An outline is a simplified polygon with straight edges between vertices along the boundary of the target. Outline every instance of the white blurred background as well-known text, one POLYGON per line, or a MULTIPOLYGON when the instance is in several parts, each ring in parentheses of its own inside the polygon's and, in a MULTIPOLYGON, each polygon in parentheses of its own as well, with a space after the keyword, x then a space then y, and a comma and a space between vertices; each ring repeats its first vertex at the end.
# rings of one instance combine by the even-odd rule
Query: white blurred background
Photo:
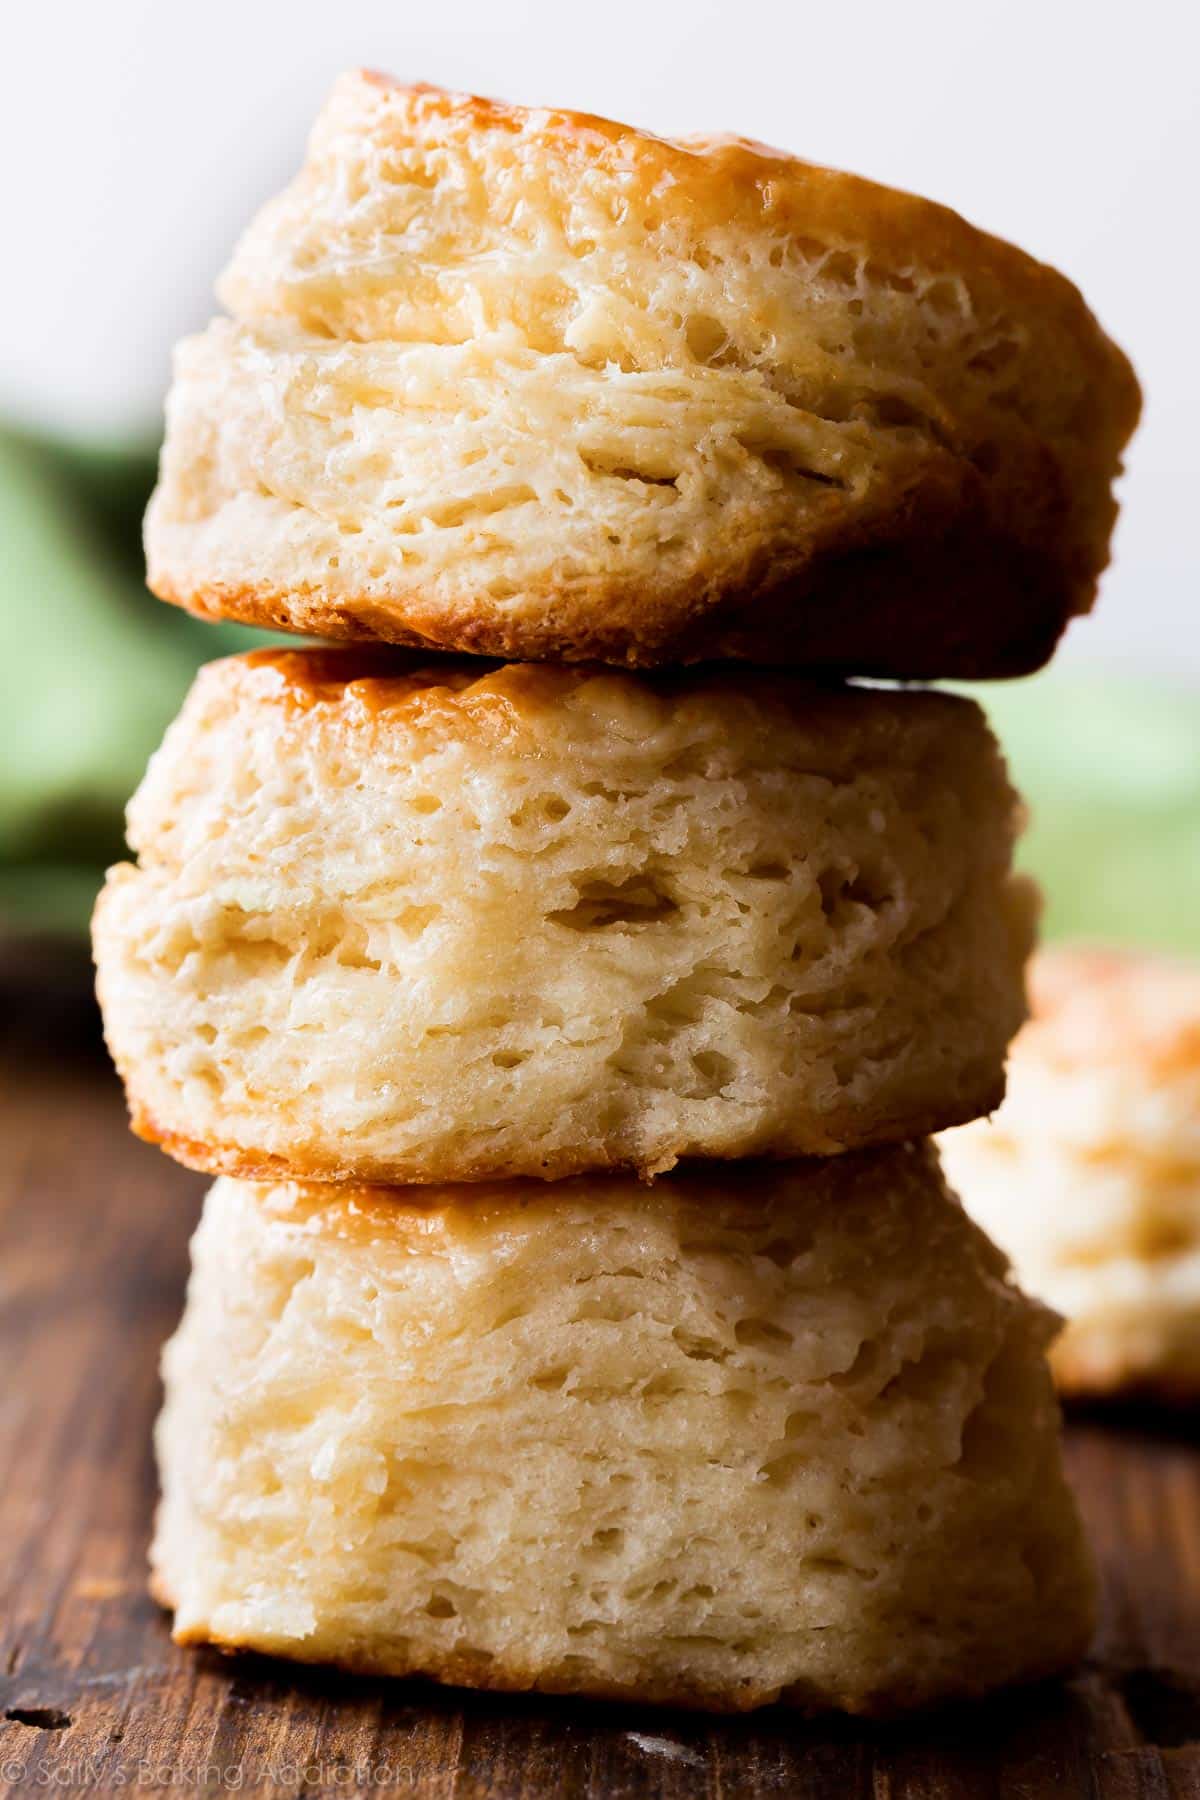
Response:
POLYGON ((270 1, 82 0, 6 14, 8 76, 0 126, 9 270, 0 290, 0 408, 27 421, 109 443, 156 430, 172 340, 208 317, 213 279, 250 212, 299 164, 306 129, 336 71, 356 63, 517 100, 581 106, 662 131, 731 130, 940 199, 1068 272, 1135 361, 1147 392, 1146 418, 1131 455, 1115 562, 1098 612, 1069 633, 1069 656, 1200 679, 1200 382, 1197 367, 1200 12, 1185 0, 1146 0, 1118 7, 1103 0, 873 0, 816 6, 801 0, 467 0, 344 0, 321 6, 270 1))

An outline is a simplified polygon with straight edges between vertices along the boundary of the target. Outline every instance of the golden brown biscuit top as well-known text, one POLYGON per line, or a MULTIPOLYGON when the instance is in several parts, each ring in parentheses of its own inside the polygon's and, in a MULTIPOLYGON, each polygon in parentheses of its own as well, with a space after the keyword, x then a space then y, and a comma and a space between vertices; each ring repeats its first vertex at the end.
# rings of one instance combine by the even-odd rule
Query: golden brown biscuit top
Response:
POLYGON ((380 644, 264 649, 211 662, 201 670, 186 710, 271 705, 296 713, 337 714, 348 726, 364 725, 384 714, 460 728, 467 720, 518 727, 581 699, 636 736, 640 725, 648 732, 668 718, 712 712, 714 723, 769 732, 773 721, 801 727, 835 763, 880 733, 918 738, 956 725, 991 742, 978 706, 967 697, 939 692, 821 684, 786 671, 715 666, 630 673, 597 664, 506 663, 472 656, 434 656, 380 644))
POLYGON ((486 681, 500 665, 491 659, 448 656, 440 660, 381 644, 364 643, 344 647, 264 648, 208 666, 227 682, 237 682, 257 700, 277 702, 302 711, 318 706, 356 706, 369 713, 389 710, 436 688, 459 694, 486 681))
POLYGON ((936 1153, 928 1140, 859 1150, 840 1157, 799 1157, 784 1163, 751 1159, 738 1164, 732 1177, 728 1166, 689 1162, 651 1183, 620 1173, 591 1174, 549 1183, 534 1178, 402 1187, 286 1181, 254 1184, 258 1203, 280 1224, 303 1235, 354 1243, 399 1245, 413 1238, 416 1253, 468 1244, 474 1236, 502 1228, 523 1229, 540 1216, 577 1204, 599 1216, 606 1207, 639 1207, 658 1214, 673 1205, 683 1217, 696 1209, 715 1226, 725 1223, 741 1233, 765 1226, 777 1232, 782 1198, 791 1202, 795 1215, 818 1217, 859 1204, 875 1208, 882 1189, 902 1213, 906 1195, 914 1190, 934 1201, 945 1191, 936 1153))
POLYGON ((1040 952, 1030 967, 1032 1017, 1017 1042, 1014 1057, 1024 1065, 1040 1062, 1058 1069, 1125 1066, 1151 1076, 1167 1078, 1200 1071, 1200 965, 1129 949, 1083 945, 1052 947, 1040 952))
POLYGON ((915 381, 933 353, 964 359, 961 379, 993 394, 1028 355, 1044 363, 1034 406, 1041 430, 1071 429, 1081 406, 1098 431, 1124 438, 1136 422, 1141 397, 1131 369, 1067 278, 939 204, 736 137, 672 139, 567 109, 525 108, 360 71, 340 78, 314 127, 301 174, 250 224, 220 285, 221 298, 238 319, 262 322, 273 316, 338 339, 456 343, 511 328, 536 352, 568 351, 583 363, 650 370, 693 362, 812 372, 846 351, 826 314, 816 324, 797 315, 798 294, 816 286, 853 308, 862 283, 943 318, 937 342, 906 342, 900 358, 915 381), (679 284, 680 267, 721 274, 696 312, 679 284))
MULTIPOLYGON (((1095 327, 1079 292, 1064 276, 1014 246, 973 226, 948 206, 851 174, 829 168, 739 135, 714 133, 669 138, 591 114, 561 108, 525 107, 422 83, 406 84, 380 71, 363 70, 342 75, 311 134, 307 174, 314 179, 326 160, 345 156, 347 137, 369 137, 377 154, 371 173, 380 185, 408 186, 404 154, 417 145, 430 152, 474 149, 480 162, 500 154, 496 139, 506 140, 504 162, 527 181, 531 195, 568 201, 580 171, 619 190, 612 204, 613 225, 659 228, 666 214, 688 214, 696 224, 749 226, 762 233, 815 231, 821 239, 856 248, 864 237, 878 253, 916 261, 929 273, 945 272, 1001 284, 1018 297, 1095 327)), ((520 233, 522 221, 509 219, 509 228, 520 233)))

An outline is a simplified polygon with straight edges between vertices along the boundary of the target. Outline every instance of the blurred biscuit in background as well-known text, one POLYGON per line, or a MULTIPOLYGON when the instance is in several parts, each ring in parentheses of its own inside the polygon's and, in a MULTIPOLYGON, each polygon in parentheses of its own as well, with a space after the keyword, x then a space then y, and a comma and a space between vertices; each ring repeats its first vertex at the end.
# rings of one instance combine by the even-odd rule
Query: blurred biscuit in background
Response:
POLYGON ((461 1683, 742 1710, 772 1702, 876 1714, 1057 1672, 1085 1648, 1092 1614, 1092 1573, 1059 1459, 1058 1412, 1043 1352, 1052 1318, 1006 1281, 1004 1259, 947 1196, 930 1146, 915 1145, 811 1162, 703 1170, 644 1185, 628 1177, 382 1192, 218 1181, 204 1205, 184 1321, 164 1354, 165 1407, 156 1436, 163 1491, 152 1555, 156 1595, 175 1610, 175 1637, 392 1675, 426 1674, 461 1683))
POLYGON ((1057 946, 1038 953, 1031 970, 1032 1019, 1012 1046, 1008 1097, 996 1117, 948 1133, 940 1139, 947 1176, 973 1215, 1011 1256, 1020 1280, 1067 1317, 1068 1324, 1050 1354, 1062 1390, 1082 1395, 1136 1391, 1183 1402, 1200 1399, 1200 967, 1130 951, 1057 946))
POLYGON ((994 739, 973 702, 942 694, 815 688, 789 675, 741 670, 646 675, 579 666, 437 661, 376 649, 261 651, 206 667, 129 807, 129 837, 140 861, 113 869, 95 915, 96 952, 108 1043, 127 1086, 135 1127, 193 1166, 246 1177, 407 1182, 568 1175, 602 1167, 660 1173, 683 1157, 793 1156, 919 1136, 997 1105, 1007 1045, 1024 1018, 1023 972, 1034 920, 1029 885, 1010 871, 1019 810, 994 739))
POLYGON ((528 658, 648 665, 725 657, 895 677, 1010 676, 1042 665, 1070 617, 1090 607, 1116 512, 1111 487, 1140 403, 1134 374, 1066 278, 937 205, 734 138, 673 141, 570 111, 522 109, 361 73, 343 77, 317 122, 301 174, 249 227, 219 288, 230 314, 178 349, 160 480, 146 523, 150 586, 196 613, 309 632, 528 658))

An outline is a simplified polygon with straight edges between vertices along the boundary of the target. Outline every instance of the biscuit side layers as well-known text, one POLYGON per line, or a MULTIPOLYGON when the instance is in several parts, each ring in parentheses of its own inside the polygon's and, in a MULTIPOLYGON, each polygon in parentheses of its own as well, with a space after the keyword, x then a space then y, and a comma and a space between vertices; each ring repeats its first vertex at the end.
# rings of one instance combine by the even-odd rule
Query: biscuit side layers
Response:
POLYGON ((1069 1320, 1052 1351, 1052 1365, 1062 1390, 1075 1394, 1143 1393, 1193 1403, 1200 1394, 1200 971, 1193 965, 1139 953, 1054 945, 1034 959, 1032 986, 1034 1015, 1013 1046, 1008 1097, 994 1120, 951 1132, 942 1141, 948 1172, 973 1214, 1012 1257, 1021 1280, 1069 1320))
POLYGON ((151 587, 195 611, 318 633, 549 660, 592 658, 635 665, 729 657, 903 677, 1016 675, 1043 663, 1068 617, 1089 607, 1114 522, 1113 481, 1140 403, 1134 375, 1066 279, 941 207, 738 140, 671 142, 579 114, 524 110, 358 74, 342 79, 316 126, 304 170, 248 231, 220 288, 231 315, 179 348, 160 481, 146 529, 151 587))
POLYGON ((107 1035, 139 1130, 195 1166, 248 1177, 403 1182, 564 1175, 613 1166, 653 1175, 683 1157, 814 1154, 914 1136, 992 1109, 1002 1096, 1005 1047, 1024 1016, 1023 966, 1033 928, 1030 891, 1009 873, 1018 809, 993 738, 972 702, 934 694, 816 689, 786 677, 747 671, 650 677, 592 668, 447 662, 424 666, 393 651, 258 652, 205 668, 130 807, 129 834, 140 863, 113 869, 96 914, 95 941, 107 1035))
POLYGON ((643 1186, 627 1178, 382 1194, 219 1181, 205 1204, 185 1318, 164 1359, 166 1403, 157 1438, 164 1490, 153 1550, 156 1592, 175 1609, 175 1636, 391 1675, 427 1674, 453 1682, 742 1710, 772 1702, 873 1713, 923 1705, 1062 1670, 1085 1648, 1092 1614, 1091 1572, 1059 1461, 1058 1415, 1042 1351, 1053 1320, 1006 1281, 1004 1261, 944 1191, 929 1149, 914 1146, 807 1164, 751 1166, 643 1186))

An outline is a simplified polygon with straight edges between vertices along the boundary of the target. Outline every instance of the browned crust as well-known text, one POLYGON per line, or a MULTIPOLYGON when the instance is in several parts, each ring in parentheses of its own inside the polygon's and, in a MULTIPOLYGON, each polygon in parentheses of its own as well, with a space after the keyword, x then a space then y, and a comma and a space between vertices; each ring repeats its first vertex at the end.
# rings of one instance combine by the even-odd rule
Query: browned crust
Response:
POLYGON ((519 613, 468 591, 447 600, 394 582, 387 594, 331 593, 320 588, 184 583, 159 566, 149 579, 154 594, 199 616, 347 641, 372 642, 518 661, 594 661, 636 668, 730 659, 798 667, 830 677, 849 674, 900 680, 1014 678, 1046 664, 1071 617, 1092 603, 1096 572, 1064 568, 1055 532, 1049 529, 1044 551, 997 537, 970 506, 968 523, 948 524, 944 508, 905 517, 904 536, 890 543, 847 525, 843 542, 794 558, 798 572, 744 569, 732 588, 707 575, 652 594, 599 577, 566 593, 552 585, 526 593, 519 613))
POLYGON ((835 730, 848 741, 875 722, 906 726, 915 734, 935 720, 940 729, 997 749, 979 705, 967 696, 934 689, 897 693, 762 666, 678 665, 626 675, 604 664, 552 661, 507 662, 465 654, 431 653, 365 639, 351 643, 273 645, 219 659, 199 672, 197 684, 223 693, 231 707, 280 706, 299 715, 320 707, 342 708, 356 731, 382 715, 441 713, 451 706, 459 718, 483 719, 494 711, 510 722, 535 721, 598 677, 630 685, 640 697, 667 702, 751 703, 759 707, 782 707, 801 724, 824 735, 835 730))
MULTIPOLYGON (((632 1195, 626 1178, 594 1173, 553 1183, 495 1178, 469 1184, 442 1182, 401 1187, 360 1182, 290 1182, 287 1202, 291 1217, 303 1231, 374 1245, 381 1239, 413 1236, 425 1241, 450 1229, 457 1230, 467 1216, 474 1226, 579 1202, 601 1207, 618 1187, 624 1200, 639 1196, 648 1205, 662 1206, 662 1189, 650 1199, 655 1183, 641 1184, 632 1195)), ((931 1139, 921 1139, 847 1152, 845 1157, 811 1157, 781 1161, 762 1158, 739 1159, 731 1172, 725 1164, 696 1159, 678 1165, 665 1184, 668 1202, 687 1208, 713 1200, 728 1217, 744 1204, 755 1221, 761 1217, 761 1206, 796 1178, 818 1185, 822 1192, 856 1194, 862 1181, 891 1186, 912 1181, 914 1164, 922 1181, 950 1199, 931 1139)), ((257 1192, 279 1195, 279 1185, 268 1182, 257 1192)))
MULTIPOLYGON (((935 1690, 902 1685, 867 1696, 857 1694, 817 1695, 807 1683, 783 1688, 712 1686, 666 1679, 633 1683, 584 1678, 513 1661, 504 1664, 466 1651, 418 1662, 384 1650, 347 1652, 332 1662, 326 1657, 291 1646, 286 1654, 289 1660, 359 1676, 432 1680, 441 1684, 508 1693, 533 1692, 588 1699, 653 1704, 684 1710, 729 1714, 746 1713, 775 1703, 809 1716, 838 1711, 869 1718, 885 1719, 942 1703, 979 1698, 998 1684, 974 1675, 966 1664, 935 1690)), ((184 1630, 173 1628, 174 1642, 186 1646, 210 1645, 227 1655, 249 1654, 280 1655, 278 1647, 268 1642, 232 1639, 199 1627, 184 1630)), ((1064 1673, 1084 1655, 1090 1633, 1079 1633, 1078 1642, 1063 1652, 1031 1656, 1016 1679, 1025 1684, 1064 1673)), ((153 1601, 172 1612, 177 1604, 162 1571, 154 1569, 148 1584, 153 1601)))
MULTIPOLYGON (((649 1183, 678 1165, 678 1153, 648 1164, 614 1154, 605 1161, 566 1152, 542 1159, 537 1168, 496 1163, 494 1158, 449 1166, 419 1162, 343 1161, 300 1148, 286 1156, 225 1142, 205 1142, 175 1131, 153 1119, 132 1091, 127 1091, 131 1130, 140 1138, 159 1147, 176 1161, 199 1172, 257 1182, 305 1182, 374 1187, 402 1187, 509 1180, 541 1180, 549 1182, 590 1174, 631 1175, 649 1183)), ((789 1161, 808 1156, 833 1156, 925 1138, 994 1111, 1003 1100, 1005 1079, 1002 1073, 982 1081, 966 1095, 939 1108, 864 1123, 862 1112, 850 1109, 830 1117, 826 1132, 779 1146, 759 1145, 753 1151, 706 1155, 707 1163, 742 1162, 748 1154, 767 1161, 789 1161)))
POLYGON ((1130 430, 1136 420, 1140 398, 1129 362, 1099 327, 1077 287, 1058 271, 1011 244, 976 227, 948 206, 865 178, 817 164, 744 137, 709 133, 674 140, 591 114, 560 108, 529 108, 423 83, 407 84, 381 71, 361 70, 359 79, 398 101, 393 119, 373 118, 373 127, 382 142, 405 143, 418 135, 432 144, 461 132, 507 131, 544 144, 547 156, 572 156, 652 192, 660 208, 690 213, 712 223, 741 222, 752 231, 808 233, 837 242, 859 242, 872 257, 918 261, 932 273, 960 274, 972 284, 994 287, 1007 301, 1053 319, 1076 338, 1080 355, 1092 359, 1123 403, 1130 430))

